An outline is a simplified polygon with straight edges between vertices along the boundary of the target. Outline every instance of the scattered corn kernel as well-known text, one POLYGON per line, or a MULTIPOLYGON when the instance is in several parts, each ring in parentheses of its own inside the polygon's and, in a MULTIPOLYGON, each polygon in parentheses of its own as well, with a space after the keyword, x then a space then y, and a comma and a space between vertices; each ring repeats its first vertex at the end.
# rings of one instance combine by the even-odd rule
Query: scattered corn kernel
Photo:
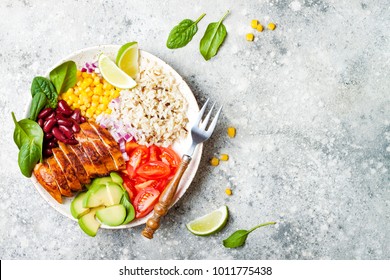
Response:
POLYGON ((250 33, 246 34, 246 40, 249 41, 253 41, 254 39, 254 34, 250 33))
POLYGON ((236 134, 236 129, 233 127, 228 127, 227 132, 227 133, 230 138, 234 138, 236 134))
POLYGON ((258 24, 256 28, 257 31, 262 32, 264 28, 261 24, 258 24))
POLYGON ((229 157, 228 154, 221 154, 220 159, 220 160, 224 161, 228 161, 229 157))
POLYGON ((226 188, 225 191, 225 193, 229 196, 233 195, 232 194, 232 190, 230 188, 226 188))
POLYGON ((276 26, 275 24, 271 22, 271 24, 270 22, 267 27, 269 30, 273 30, 277 27, 276 26))
POLYGON ((254 19, 251 21, 251 27, 255 29, 256 29, 259 23, 258 20, 254 19))
POLYGON ((219 159, 215 157, 213 157, 210 162, 212 166, 218 166, 219 164, 219 159))

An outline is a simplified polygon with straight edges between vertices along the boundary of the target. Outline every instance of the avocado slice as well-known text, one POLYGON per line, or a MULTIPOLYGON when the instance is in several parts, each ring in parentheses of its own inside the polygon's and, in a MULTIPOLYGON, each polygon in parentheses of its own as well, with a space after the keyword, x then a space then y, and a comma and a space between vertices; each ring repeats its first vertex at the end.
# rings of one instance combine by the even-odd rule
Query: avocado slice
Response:
POLYGON ((105 208, 97 211, 96 213, 96 217, 104 224, 110 226, 117 226, 122 224, 125 219, 126 215, 126 210, 124 206, 120 204, 115 205, 105 208))
POLYGON ((96 236, 97 231, 100 227, 101 223, 95 219, 95 216, 97 211, 104 208, 104 206, 100 207, 99 207, 91 209, 90 212, 82 216, 78 221, 80 228, 88 235, 92 237, 96 236))
POLYGON ((111 181, 120 185, 124 184, 123 183, 123 180, 121 176, 116 172, 111 172, 110 174, 110 178, 113 180, 111 181))
POLYGON ((83 203, 83 207, 87 208, 91 208, 104 205, 105 206, 110 206, 121 203, 120 202, 124 192, 121 187, 117 183, 109 182, 104 185, 97 185, 88 190, 84 198, 83 203))
POLYGON ((85 192, 81 192, 83 193, 80 193, 73 199, 71 203, 70 208, 71 213, 74 218, 78 219, 89 212, 90 212, 90 208, 87 208, 83 207, 83 201, 87 193, 85 192))

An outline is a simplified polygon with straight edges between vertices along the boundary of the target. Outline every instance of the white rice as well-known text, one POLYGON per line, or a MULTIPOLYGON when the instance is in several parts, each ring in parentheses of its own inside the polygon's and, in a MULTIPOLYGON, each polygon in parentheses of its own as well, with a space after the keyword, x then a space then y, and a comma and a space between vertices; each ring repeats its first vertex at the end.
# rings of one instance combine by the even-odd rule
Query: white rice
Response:
POLYGON ((145 58, 140 58, 140 71, 136 79, 137 86, 130 90, 122 90, 120 94, 119 100, 114 100, 108 105, 112 110, 111 114, 97 117, 97 122, 105 126, 113 133, 113 130, 118 129, 119 124, 122 131, 133 135, 139 144, 146 145, 155 144, 165 146, 171 145, 175 140, 186 137, 187 133, 185 128, 188 122, 186 114, 188 106, 187 101, 181 93, 178 85, 173 75, 165 70, 155 62, 145 58))

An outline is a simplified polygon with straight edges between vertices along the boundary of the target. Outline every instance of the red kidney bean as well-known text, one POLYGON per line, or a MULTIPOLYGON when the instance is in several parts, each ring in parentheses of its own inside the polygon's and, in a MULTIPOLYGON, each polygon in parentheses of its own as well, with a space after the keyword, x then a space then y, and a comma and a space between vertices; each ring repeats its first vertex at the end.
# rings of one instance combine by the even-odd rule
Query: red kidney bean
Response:
POLYGON ((46 133, 50 132, 56 124, 57 122, 57 120, 53 118, 49 118, 51 119, 48 119, 44 122, 43 131, 46 133))
POLYGON ((41 128, 42 128, 44 124, 44 120, 40 118, 41 119, 38 119, 37 123, 38 123, 41 128))
POLYGON ((48 149, 44 149, 43 154, 45 157, 49 157, 53 155, 53 153, 51 149, 52 148, 46 148, 48 149))
POLYGON ((80 119, 80 123, 82 123, 86 122, 86 118, 83 116, 81 116, 80 119))
POLYGON ((47 140, 53 139, 54 135, 50 132, 49 133, 45 133, 44 135, 44 139, 47 140))
POLYGON ((67 139, 68 139, 72 138, 73 134, 73 132, 69 127, 63 126, 60 125, 59 128, 60 131, 64 134, 67 139))
POLYGON ((65 139, 63 142, 66 144, 73 145, 77 145, 78 143, 79 142, 75 139, 65 139))
POLYGON ((64 140, 68 139, 65 136, 58 127, 54 127, 52 130, 52 132, 55 138, 60 141, 64 142, 64 140))
POLYGON ((76 108, 73 113, 70 117, 75 120, 75 121, 79 123, 81 118, 81 113, 80 109, 76 108))
POLYGON ((57 117, 56 116, 56 112, 55 111, 51 111, 53 112, 49 114, 45 119, 46 120, 53 118, 57 117))
POLYGON ((43 119, 44 119, 50 115, 53 111, 53 109, 51 108, 47 108, 43 110, 38 114, 38 118, 43 119))
POLYGON ((58 122, 57 120, 58 125, 62 126, 71 127, 73 126, 73 122, 70 120, 66 119, 62 117, 58 117, 58 122))
POLYGON ((63 114, 68 116, 72 115, 73 111, 72 110, 66 102, 67 101, 61 100, 58 103, 58 107, 62 112, 63 114))
POLYGON ((80 130, 80 126, 76 123, 74 124, 73 124, 71 128, 74 133, 78 133, 80 130))
POLYGON ((46 142, 46 147, 49 148, 53 148, 57 147, 57 143, 53 142, 55 141, 51 141, 47 143, 46 142))

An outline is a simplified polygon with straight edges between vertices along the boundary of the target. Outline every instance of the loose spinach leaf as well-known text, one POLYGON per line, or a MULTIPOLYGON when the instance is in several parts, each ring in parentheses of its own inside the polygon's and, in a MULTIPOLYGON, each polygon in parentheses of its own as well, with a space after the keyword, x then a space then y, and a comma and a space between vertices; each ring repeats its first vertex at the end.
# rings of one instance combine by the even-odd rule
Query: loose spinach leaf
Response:
POLYGON ((37 162, 41 159, 42 153, 42 147, 35 143, 33 139, 32 138, 29 142, 22 145, 18 155, 18 163, 21 171, 23 175, 27 177, 31 177, 33 169, 37 162))
POLYGON ((29 119, 23 119, 18 122, 15 117, 14 113, 12 111, 12 117, 15 125, 14 136, 14 143, 18 146, 19 150, 18 161, 20 169, 23 175, 27 177, 31 177, 32 171, 36 163, 42 159, 42 154, 43 132, 40 126, 35 122, 29 119))
POLYGON ((127 192, 125 190, 125 193, 123 197, 122 198, 121 203, 126 209, 126 217, 123 223, 121 224, 126 224, 133 220, 135 217, 135 210, 132 204, 131 203, 127 192))
POLYGON ((198 30, 197 23, 207 14, 203 13, 195 22, 190 19, 185 19, 182 21, 172 29, 169 35, 167 40, 166 45, 169 49, 175 49, 180 48, 185 46, 192 40, 193 36, 197 33, 198 30))
POLYGON ((14 113, 12 111, 12 117, 15 125, 14 134, 14 141, 15 143, 18 147, 20 149, 22 145, 28 143, 32 138, 36 144, 40 145, 43 141, 43 137, 44 135, 41 127, 35 122, 29 119, 23 119, 18 122, 15 117, 14 113))
POLYGON ((33 97, 30 109, 30 120, 34 121, 36 120, 38 115, 43 108, 47 105, 48 101, 45 94, 41 92, 37 92, 33 97))
POLYGON ((34 98, 35 94, 44 93, 48 101, 48 103, 49 107, 54 108, 57 106, 58 100, 58 94, 53 84, 49 79, 42 77, 37 76, 33 79, 31 87, 31 93, 34 98))
POLYGON ((239 247, 244 245, 249 234, 250 233, 258 228, 270 225, 273 225, 277 223, 275 222, 267 222, 269 223, 260 224, 249 230, 238 230, 228 237, 227 239, 223 240, 223 245, 227 248, 234 248, 239 247))
POLYGON ((67 61, 62 64, 58 66, 50 72, 50 79, 54 85, 58 94, 60 94, 67 91, 67 90, 75 85, 77 81, 77 67, 75 62, 73 61, 67 61))
POLYGON ((221 18, 219 22, 210 23, 207 28, 203 37, 200 42, 200 51, 202 55, 206 61, 210 59, 217 54, 218 50, 225 39, 227 34, 226 27, 222 24, 223 21, 226 17, 228 15, 229 11, 228 10, 222 18, 221 18))

